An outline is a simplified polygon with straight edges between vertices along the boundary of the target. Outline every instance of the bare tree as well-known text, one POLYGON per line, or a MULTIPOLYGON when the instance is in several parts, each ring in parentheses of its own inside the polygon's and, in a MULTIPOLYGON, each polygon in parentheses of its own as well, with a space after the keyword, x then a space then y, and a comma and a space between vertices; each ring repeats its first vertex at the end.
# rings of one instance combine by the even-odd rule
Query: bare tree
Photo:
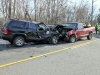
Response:
POLYGON ((94 8, 94 3, 98 0, 92 0, 92 5, 91 16, 91 23, 93 26, 93 20, 94 8))
POLYGON ((12 4, 12 0, 9 0, 8 2, 9 8, 8 6, 9 12, 8 10, 9 14, 8 12, 8 18, 11 18, 11 10, 12 4))
POLYGON ((92 2, 92 8, 93 9, 89 8, 91 5, 88 0, 80 0, 80 2, 72 2, 72 0, 29 0, 31 1, 27 0, 0 0, 0 10, 2 17, 3 15, 2 19, 5 21, 9 18, 16 18, 21 19, 35 21, 33 20, 38 21, 39 21, 43 22, 47 24, 62 23, 72 21, 72 22, 76 21, 83 22, 87 21, 92 23, 92 22, 94 19, 96 15, 93 13, 95 12, 94 8, 95 8, 94 4, 96 0, 91 0, 92 2))

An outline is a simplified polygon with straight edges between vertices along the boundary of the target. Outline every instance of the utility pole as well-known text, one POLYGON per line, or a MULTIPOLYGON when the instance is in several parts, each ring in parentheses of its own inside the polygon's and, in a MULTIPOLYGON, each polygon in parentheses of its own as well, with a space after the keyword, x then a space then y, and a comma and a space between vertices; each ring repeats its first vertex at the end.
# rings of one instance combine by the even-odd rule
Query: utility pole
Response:
POLYGON ((94 0, 92 0, 92 6, 91 17, 91 24, 93 27, 93 12, 94 4, 94 0))
POLYGON ((11 18, 11 12, 12 0, 9 0, 9 11, 8 18, 11 18))
POLYGON ((14 0, 14 8, 13 17, 16 18, 17 18, 17 9, 18 1, 16 0, 14 0))
POLYGON ((94 2, 98 1, 96 0, 92 0, 92 6, 91 17, 91 24, 93 27, 93 19, 94 7, 94 2))
POLYGON ((34 4, 35 12, 35 22, 36 20, 36 12, 37 14, 36 7, 36 0, 34 0, 34 4))

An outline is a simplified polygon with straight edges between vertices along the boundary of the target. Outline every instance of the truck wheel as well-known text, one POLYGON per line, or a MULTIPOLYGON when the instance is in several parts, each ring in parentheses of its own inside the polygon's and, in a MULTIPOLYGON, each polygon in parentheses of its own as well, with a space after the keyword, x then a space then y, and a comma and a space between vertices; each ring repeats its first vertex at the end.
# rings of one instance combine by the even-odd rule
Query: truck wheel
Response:
POLYGON ((89 33, 89 35, 87 37, 88 40, 91 40, 92 38, 92 33, 89 33))
POLYGON ((76 39, 75 35, 71 35, 73 36, 70 36, 69 41, 70 43, 74 43, 76 40, 76 39))
POLYGON ((18 36, 14 38, 13 42, 14 46, 21 47, 24 45, 25 41, 25 40, 22 36, 18 36))
POLYGON ((52 36, 50 40, 50 43, 54 44, 54 45, 58 43, 58 39, 57 36, 52 36))

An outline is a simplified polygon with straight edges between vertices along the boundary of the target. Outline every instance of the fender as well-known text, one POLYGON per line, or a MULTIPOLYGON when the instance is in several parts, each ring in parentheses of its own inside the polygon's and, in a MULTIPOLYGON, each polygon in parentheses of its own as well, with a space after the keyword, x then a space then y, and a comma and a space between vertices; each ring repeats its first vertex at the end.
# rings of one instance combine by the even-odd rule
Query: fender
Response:
POLYGON ((14 33, 12 39, 14 39, 14 37, 19 36, 24 36, 25 40, 27 37, 27 35, 23 33, 14 33))
POLYGON ((68 32, 68 37, 72 36, 70 35, 75 35, 76 36, 75 30, 72 30, 68 32))

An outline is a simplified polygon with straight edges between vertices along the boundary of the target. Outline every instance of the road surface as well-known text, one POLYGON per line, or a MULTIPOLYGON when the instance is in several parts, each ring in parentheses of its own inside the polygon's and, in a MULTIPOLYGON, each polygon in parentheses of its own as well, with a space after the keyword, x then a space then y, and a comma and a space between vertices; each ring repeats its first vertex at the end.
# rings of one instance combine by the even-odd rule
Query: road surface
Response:
POLYGON ((92 40, 88 40, 85 38, 82 39, 74 43, 64 43, 56 45, 43 44, 35 45, 25 45, 24 47, 18 48, 12 46, 7 48, 3 48, 0 52, 0 74, 5 75, 100 75, 100 38, 94 36, 92 40))

